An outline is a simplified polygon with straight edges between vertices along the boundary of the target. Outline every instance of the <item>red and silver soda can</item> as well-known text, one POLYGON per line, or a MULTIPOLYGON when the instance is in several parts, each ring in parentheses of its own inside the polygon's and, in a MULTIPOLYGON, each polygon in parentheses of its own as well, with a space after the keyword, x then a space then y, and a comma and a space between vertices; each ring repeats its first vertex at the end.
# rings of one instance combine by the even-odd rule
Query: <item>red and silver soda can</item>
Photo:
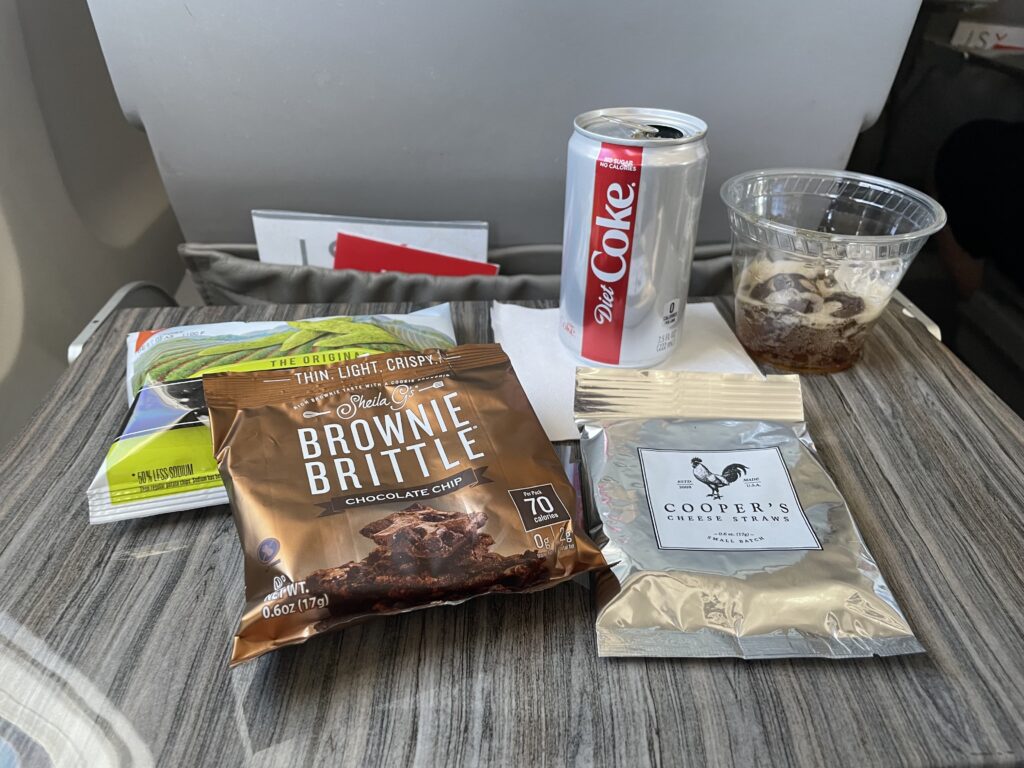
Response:
POLYGON ((696 117, 668 110, 627 108, 590 111, 575 118, 568 154, 560 307, 560 336, 568 348, 581 359, 601 365, 643 367, 657 364, 670 355, 678 340, 688 286, 707 162, 706 124, 696 117))

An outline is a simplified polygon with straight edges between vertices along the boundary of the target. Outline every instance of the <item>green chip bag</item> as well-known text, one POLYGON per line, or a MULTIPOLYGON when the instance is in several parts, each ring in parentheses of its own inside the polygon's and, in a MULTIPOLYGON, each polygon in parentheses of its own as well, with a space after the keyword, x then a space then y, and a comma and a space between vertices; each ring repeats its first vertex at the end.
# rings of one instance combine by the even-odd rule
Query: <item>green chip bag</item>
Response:
POLYGON ((377 353, 453 347, 455 342, 448 304, 402 315, 374 315, 263 322, 234 322, 187 326, 132 333, 127 336, 127 394, 131 405, 126 421, 87 492, 91 523, 102 523, 228 503, 212 452, 208 418, 201 377, 206 373, 281 369, 338 363, 377 353))

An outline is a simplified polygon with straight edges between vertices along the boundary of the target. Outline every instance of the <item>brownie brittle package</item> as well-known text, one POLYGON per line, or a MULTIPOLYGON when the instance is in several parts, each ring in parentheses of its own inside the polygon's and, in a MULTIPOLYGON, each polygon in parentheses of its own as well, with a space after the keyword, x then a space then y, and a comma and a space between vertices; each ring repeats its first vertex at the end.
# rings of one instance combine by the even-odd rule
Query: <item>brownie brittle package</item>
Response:
POLYGON ((266 371, 220 373, 203 377, 217 459, 230 498, 244 554, 247 605, 233 646, 232 665, 367 617, 459 602, 477 595, 539 590, 605 564, 602 556, 575 520, 575 494, 502 349, 496 345, 471 345, 451 349, 383 354, 328 366, 266 371))

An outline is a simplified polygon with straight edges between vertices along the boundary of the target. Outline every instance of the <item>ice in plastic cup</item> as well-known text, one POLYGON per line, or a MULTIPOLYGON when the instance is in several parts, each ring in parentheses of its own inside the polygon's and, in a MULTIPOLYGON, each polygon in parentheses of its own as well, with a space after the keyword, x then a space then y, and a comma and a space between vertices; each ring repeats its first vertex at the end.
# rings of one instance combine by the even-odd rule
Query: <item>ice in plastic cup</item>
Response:
POLYGON ((839 171, 783 169, 748 172, 726 181, 720 192, 729 212, 732 233, 736 328, 740 342, 757 361, 798 373, 827 373, 847 369, 859 359, 865 340, 925 240, 945 224, 945 212, 935 200, 909 187, 867 175, 839 171))

